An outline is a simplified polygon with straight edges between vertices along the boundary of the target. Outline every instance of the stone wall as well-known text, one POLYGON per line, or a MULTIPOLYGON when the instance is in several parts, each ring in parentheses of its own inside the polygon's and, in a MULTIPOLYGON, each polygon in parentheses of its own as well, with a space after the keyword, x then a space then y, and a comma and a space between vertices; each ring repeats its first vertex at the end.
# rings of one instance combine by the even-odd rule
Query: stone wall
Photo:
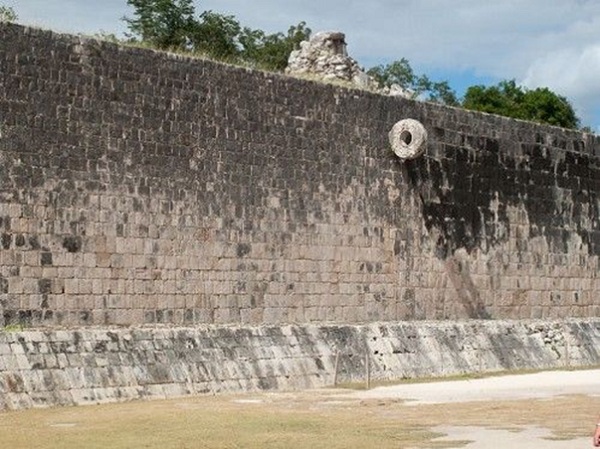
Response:
POLYGON ((598 208, 600 141, 586 134, 222 65, 218 63, 95 41, 0 23, 0 314, 2 322, 45 326, 168 323, 184 325, 213 324, 348 323, 428 319, 594 317, 600 312, 598 266, 600 247, 598 208), (428 153, 413 161, 399 162, 391 150, 386 136, 394 123, 406 117, 421 121, 429 133, 428 153))
POLYGON ((150 398, 166 398, 191 394, 308 388, 332 386, 335 378, 340 382, 365 382, 367 356, 372 380, 379 380, 500 371, 509 369, 560 368, 595 365, 600 364, 600 320, 549 322, 473 321, 458 323, 443 322, 377 323, 366 325, 310 325, 298 326, 155 328, 56 330, 0 333, 0 410, 63 405, 79 405, 150 398))

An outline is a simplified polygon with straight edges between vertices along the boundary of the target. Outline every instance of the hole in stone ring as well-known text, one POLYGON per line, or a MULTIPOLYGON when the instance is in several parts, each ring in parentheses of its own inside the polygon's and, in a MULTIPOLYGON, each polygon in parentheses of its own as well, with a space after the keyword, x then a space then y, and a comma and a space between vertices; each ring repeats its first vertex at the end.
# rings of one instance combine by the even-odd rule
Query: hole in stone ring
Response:
POLYGON ((394 124, 389 133, 389 140, 393 151, 402 160, 414 159, 420 156, 426 151, 427 133, 424 127, 419 121, 410 118, 401 120, 394 124))
POLYGON ((400 139, 404 144, 409 145, 412 141, 412 134, 408 131, 404 130, 400 135, 400 139))

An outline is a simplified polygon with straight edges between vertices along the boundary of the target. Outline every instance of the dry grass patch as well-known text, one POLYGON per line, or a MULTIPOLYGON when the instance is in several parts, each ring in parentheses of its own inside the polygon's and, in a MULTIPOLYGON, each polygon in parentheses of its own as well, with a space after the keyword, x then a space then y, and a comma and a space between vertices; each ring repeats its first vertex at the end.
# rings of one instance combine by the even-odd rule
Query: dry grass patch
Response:
POLYGON ((408 406, 397 400, 359 400, 341 396, 340 390, 320 390, 297 393, 270 393, 247 395, 204 397, 68 408, 30 410, 0 414, 0 447, 15 449, 59 448, 63 449, 98 448, 141 448, 158 449, 235 448, 256 449, 287 448, 344 449, 361 447, 394 448, 443 448, 464 446, 468 441, 436 442, 430 441, 441 435, 428 430, 439 425, 463 425, 518 430, 522 427, 533 425, 553 429, 553 438, 564 439, 588 435, 599 408, 597 402, 585 396, 563 397, 551 400, 539 400, 408 406))

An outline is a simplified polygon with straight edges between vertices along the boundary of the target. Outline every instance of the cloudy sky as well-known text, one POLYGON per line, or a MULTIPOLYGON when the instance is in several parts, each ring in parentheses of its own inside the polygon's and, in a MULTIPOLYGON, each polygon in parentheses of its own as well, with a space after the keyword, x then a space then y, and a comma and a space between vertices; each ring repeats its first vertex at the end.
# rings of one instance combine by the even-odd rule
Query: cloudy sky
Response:
MULTIPOLYGON (((460 95, 471 84, 494 84, 503 79, 513 79, 527 87, 548 87, 569 99, 582 119, 582 125, 588 125, 600 133, 600 0, 324 0, 280 1, 272 0, 195 0, 197 12, 210 9, 222 13, 234 15, 244 25, 270 32, 287 31, 289 26, 304 20, 313 31, 338 30, 346 33, 349 54, 366 67, 389 62, 406 56, 417 73, 424 73, 436 80, 447 80, 460 95)), ((102 31, 119 35, 126 29, 120 18, 131 13, 125 0, 0 0, 0 5, 12 6, 19 16, 19 22, 67 32, 90 34, 102 31)))

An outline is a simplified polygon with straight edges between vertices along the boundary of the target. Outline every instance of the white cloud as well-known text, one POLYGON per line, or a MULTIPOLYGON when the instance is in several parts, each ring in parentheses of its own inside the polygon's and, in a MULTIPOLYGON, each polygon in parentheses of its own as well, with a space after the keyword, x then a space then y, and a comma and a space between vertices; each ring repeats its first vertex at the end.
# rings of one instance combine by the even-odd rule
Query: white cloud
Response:
POLYGON ((574 103, 585 122, 590 120, 594 109, 600 106, 600 43, 581 48, 564 49, 550 52, 534 61, 528 69, 523 80, 524 85, 532 88, 542 86, 546 86, 570 99, 574 103))

